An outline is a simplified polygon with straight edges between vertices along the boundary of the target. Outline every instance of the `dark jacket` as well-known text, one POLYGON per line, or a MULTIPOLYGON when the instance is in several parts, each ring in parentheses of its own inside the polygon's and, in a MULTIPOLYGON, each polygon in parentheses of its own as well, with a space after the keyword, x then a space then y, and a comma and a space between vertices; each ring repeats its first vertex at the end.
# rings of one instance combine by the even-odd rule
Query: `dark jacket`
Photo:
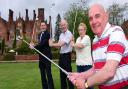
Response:
MULTIPOLYGON (((38 36, 39 43, 34 47, 37 49, 51 59, 52 55, 51 53, 51 49, 49 45, 50 34, 46 29, 46 32, 45 30, 43 34, 42 31, 38 36), (42 34, 42 35, 41 36, 41 34, 42 34)), ((44 59, 44 57, 43 56, 39 54, 39 59, 44 59)))

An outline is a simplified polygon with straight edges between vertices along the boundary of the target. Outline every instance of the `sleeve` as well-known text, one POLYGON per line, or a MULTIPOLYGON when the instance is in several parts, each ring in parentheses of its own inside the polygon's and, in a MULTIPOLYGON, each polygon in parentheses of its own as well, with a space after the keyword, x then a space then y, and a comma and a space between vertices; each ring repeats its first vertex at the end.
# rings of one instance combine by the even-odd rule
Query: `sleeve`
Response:
POLYGON ((107 60, 112 60, 110 59, 115 60, 120 62, 122 58, 122 54, 123 55, 126 48, 125 44, 126 38, 125 40, 125 36, 121 28, 116 28, 116 30, 114 30, 110 35, 108 48, 107 46, 107 60))

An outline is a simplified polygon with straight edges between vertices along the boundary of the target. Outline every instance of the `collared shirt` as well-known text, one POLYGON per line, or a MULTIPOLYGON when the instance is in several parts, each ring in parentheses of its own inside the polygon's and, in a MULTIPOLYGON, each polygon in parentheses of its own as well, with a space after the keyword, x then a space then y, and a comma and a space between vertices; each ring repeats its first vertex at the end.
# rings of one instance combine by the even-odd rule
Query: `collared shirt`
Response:
POLYGON ((90 39, 88 35, 85 35, 81 40, 81 37, 78 37, 76 41, 76 43, 80 43, 84 45, 84 48, 75 48, 76 52, 76 65, 92 65, 92 61, 91 52, 91 43, 90 39))
POLYGON ((104 66, 107 60, 114 60, 119 62, 119 65, 116 71, 114 78, 103 84, 101 84, 100 89, 120 89, 125 86, 128 85, 128 43, 126 39, 123 31, 121 27, 117 26, 111 26, 108 22, 107 24, 104 31, 103 32, 101 36, 102 37, 99 37, 95 36, 95 39, 93 41, 93 57, 95 70, 98 71, 104 66))
POLYGON ((59 41, 66 43, 61 47, 60 52, 61 53, 67 53, 72 51, 72 48, 70 44, 71 39, 72 35, 72 34, 68 29, 67 31, 60 34, 59 41))

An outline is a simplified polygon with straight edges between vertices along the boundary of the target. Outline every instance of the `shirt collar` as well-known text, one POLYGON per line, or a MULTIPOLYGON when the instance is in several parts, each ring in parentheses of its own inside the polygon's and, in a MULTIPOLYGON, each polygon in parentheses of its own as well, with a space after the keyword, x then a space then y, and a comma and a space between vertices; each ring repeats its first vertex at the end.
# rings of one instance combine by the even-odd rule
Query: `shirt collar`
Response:
POLYGON ((107 23, 104 30, 99 38, 96 34, 95 36, 97 39, 98 37, 98 39, 103 37, 111 26, 111 24, 109 23, 107 23))
POLYGON ((68 28, 65 32, 61 32, 64 34, 66 34, 68 32, 68 28))

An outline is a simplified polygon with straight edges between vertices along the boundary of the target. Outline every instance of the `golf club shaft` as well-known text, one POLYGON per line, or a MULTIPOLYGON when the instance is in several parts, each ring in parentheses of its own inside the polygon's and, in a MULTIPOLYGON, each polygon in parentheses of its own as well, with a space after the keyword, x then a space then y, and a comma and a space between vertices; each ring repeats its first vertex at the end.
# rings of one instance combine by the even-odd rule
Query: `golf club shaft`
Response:
MULTIPOLYGON (((33 46, 33 49, 43 56, 49 61, 55 65, 57 67, 63 72, 67 75, 68 75, 68 72, 62 68, 54 62, 51 60, 45 55, 38 50, 33 46)), ((22 39, 23 41, 24 42, 30 46, 30 44, 26 41, 22 39)))

